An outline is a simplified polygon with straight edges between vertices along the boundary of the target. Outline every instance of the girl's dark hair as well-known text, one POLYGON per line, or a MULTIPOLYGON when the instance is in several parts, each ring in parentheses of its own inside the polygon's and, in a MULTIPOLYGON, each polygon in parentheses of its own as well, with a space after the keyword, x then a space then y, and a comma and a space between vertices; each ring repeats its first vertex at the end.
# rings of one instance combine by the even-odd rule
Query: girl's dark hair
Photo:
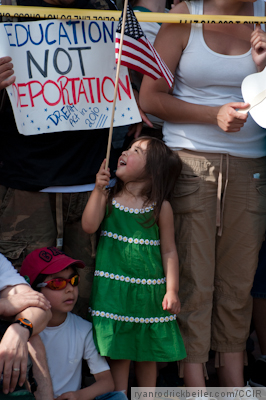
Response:
MULTIPOLYGON (((182 167, 182 163, 178 155, 171 150, 164 142, 156 138, 148 136, 142 136, 131 142, 130 147, 131 147, 133 143, 140 141, 147 141, 146 162, 144 173, 142 179, 147 181, 147 185, 141 194, 145 199, 144 206, 154 203, 154 212, 153 216, 156 224, 158 221, 162 204, 164 200, 170 201, 173 191, 175 183, 181 172, 182 167)), ((108 211, 111 212, 113 197, 124 189, 124 184, 118 177, 115 186, 111 188, 108 197, 108 211)))

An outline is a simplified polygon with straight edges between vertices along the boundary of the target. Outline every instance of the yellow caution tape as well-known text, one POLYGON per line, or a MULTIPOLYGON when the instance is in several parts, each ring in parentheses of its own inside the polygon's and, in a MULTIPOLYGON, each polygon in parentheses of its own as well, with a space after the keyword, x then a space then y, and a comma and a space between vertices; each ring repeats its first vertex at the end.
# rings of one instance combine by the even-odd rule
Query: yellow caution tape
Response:
MULTIPOLYGON (((32 7, 20 6, 0 5, 0 17, 28 17, 38 19, 38 18, 45 19, 73 19, 117 21, 121 15, 121 11, 99 10, 76 9, 48 7, 32 7)), ((208 15, 179 14, 173 13, 154 13, 138 12, 136 15, 139 22, 177 23, 189 23, 230 24, 234 23, 239 24, 262 24, 266 23, 266 17, 246 16, 208 15)))

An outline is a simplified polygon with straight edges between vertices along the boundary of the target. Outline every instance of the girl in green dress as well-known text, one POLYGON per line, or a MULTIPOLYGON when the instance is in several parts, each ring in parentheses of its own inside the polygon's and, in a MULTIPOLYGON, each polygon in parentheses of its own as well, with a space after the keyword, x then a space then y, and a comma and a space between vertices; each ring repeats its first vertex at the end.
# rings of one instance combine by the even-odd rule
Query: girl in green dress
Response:
POLYGON ((116 174, 117 178, 116 185, 109 191, 105 189, 110 179, 110 171, 105 169, 105 159, 96 177, 96 184, 84 211, 82 219, 83 230, 91 234, 101 226, 101 235, 96 258, 96 268, 93 285, 90 313, 93 321, 95 343, 100 354, 107 357, 115 383, 115 390, 127 390, 130 361, 136 361, 136 378, 140 387, 156 387, 156 361, 170 362, 186 358, 186 353, 176 320, 176 315, 180 310, 180 302, 178 297, 179 283, 179 268, 174 236, 173 212, 168 201, 175 182, 181 171, 181 160, 162 141, 149 137, 141 137, 133 142, 130 148, 122 153, 118 161, 116 174))

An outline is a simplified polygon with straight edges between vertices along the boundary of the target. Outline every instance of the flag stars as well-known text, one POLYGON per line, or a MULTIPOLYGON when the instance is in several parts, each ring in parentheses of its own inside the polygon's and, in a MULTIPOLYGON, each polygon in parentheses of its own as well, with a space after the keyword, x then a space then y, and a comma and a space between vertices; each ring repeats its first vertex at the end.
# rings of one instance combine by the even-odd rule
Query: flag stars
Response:
MULTIPOLYGON (((140 71, 144 74, 150 75, 155 79, 162 77, 164 77, 170 88, 174 80, 173 74, 172 73, 151 44, 145 36, 137 19, 132 8, 128 5, 126 16, 125 29, 124 33, 127 40, 123 44, 121 64, 131 69, 140 71), (143 57, 148 57, 149 61, 147 66, 137 59, 142 56, 143 57), (132 51, 132 49, 139 51, 139 56, 132 51)), ((121 36, 122 18, 120 18, 116 32, 116 43, 121 42, 121 36)), ((116 51, 115 56, 117 62, 118 59, 118 54, 116 51)))

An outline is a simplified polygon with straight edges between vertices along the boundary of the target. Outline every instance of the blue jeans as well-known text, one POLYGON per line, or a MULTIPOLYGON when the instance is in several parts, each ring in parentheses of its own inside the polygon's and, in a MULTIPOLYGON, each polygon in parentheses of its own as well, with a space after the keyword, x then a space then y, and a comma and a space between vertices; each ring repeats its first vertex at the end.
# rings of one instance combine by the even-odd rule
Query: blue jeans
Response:
POLYGON ((127 400, 127 396, 121 391, 112 391, 114 392, 109 392, 102 395, 96 397, 95 400, 127 400))

